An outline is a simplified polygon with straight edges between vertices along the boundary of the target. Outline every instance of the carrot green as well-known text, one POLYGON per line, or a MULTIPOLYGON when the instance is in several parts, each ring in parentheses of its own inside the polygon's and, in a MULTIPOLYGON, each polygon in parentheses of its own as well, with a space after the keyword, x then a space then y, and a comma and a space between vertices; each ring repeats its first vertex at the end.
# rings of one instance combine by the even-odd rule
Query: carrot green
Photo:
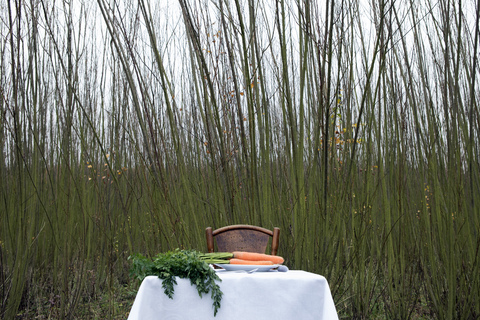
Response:
POLYGON ((198 293, 200 297, 210 292, 213 300, 214 315, 217 314, 223 294, 219 286, 215 281, 222 281, 211 267, 204 261, 200 258, 200 254, 193 250, 183 250, 178 249, 158 254, 152 259, 147 258, 141 254, 137 254, 129 257, 132 263, 132 266, 130 274, 141 281, 147 276, 154 275, 162 279, 162 286, 166 295, 173 300, 174 287, 177 283, 175 277, 186 278, 190 279, 191 284, 196 286, 198 293))

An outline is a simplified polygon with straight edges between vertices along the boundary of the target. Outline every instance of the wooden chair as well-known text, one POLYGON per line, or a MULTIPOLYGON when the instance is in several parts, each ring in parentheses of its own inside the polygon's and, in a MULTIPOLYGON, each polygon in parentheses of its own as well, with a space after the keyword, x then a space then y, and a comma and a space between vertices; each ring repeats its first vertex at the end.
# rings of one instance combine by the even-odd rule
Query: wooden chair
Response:
POLYGON ((218 251, 223 252, 243 251, 261 253, 265 253, 266 251, 269 239, 272 237, 271 250, 271 255, 276 255, 278 250, 280 229, 276 227, 272 230, 266 229, 261 227, 249 225, 230 225, 212 231, 211 227, 206 227, 206 236, 208 252, 214 252, 214 237, 216 242, 218 251))

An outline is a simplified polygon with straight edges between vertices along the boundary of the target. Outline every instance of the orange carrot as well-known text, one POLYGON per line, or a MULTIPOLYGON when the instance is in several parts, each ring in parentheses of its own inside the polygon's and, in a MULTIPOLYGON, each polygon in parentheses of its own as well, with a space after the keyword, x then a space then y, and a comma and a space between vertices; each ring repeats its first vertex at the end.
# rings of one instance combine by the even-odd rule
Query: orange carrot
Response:
POLYGON ((258 253, 248 252, 238 251, 234 251, 233 254, 234 258, 243 259, 241 260, 258 261, 270 261, 274 264, 281 264, 285 261, 284 260, 281 256, 277 256, 258 253))
POLYGON ((265 261, 255 260, 257 261, 249 260, 245 260, 233 258, 229 260, 230 265, 231 264, 248 265, 273 265, 274 263, 270 261, 265 261))

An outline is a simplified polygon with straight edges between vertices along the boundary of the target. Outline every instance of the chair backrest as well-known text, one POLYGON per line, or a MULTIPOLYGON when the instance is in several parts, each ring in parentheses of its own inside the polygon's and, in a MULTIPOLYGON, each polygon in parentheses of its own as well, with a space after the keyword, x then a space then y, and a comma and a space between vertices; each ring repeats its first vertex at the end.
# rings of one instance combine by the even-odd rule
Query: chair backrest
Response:
POLYGON ((278 250, 280 229, 276 227, 272 230, 266 229, 261 227, 249 225, 230 225, 214 230, 210 227, 206 228, 206 235, 208 252, 214 252, 214 237, 219 252, 245 251, 250 252, 265 253, 270 237, 272 238, 271 249, 271 254, 276 255, 278 250))

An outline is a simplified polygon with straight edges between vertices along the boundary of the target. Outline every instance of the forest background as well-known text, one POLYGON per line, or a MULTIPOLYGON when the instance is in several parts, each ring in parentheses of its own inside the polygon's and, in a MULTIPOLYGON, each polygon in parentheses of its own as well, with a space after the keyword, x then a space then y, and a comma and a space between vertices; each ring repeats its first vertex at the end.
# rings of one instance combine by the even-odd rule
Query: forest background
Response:
POLYGON ((128 256, 135 253, 151 255, 178 248, 206 251, 204 228, 239 223, 281 228, 279 253, 289 268, 311 271, 327 277, 341 319, 478 319, 480 315, 480 259, 479 70, 478 62, 479 0, 376 1, 330 0, 321 1, 187 0, 172 1, 116 0, 79 1, 9 0, 0 3, 0 183, 0 318, 5 319, 126 318, 139 284, 130 277, 128 256))

